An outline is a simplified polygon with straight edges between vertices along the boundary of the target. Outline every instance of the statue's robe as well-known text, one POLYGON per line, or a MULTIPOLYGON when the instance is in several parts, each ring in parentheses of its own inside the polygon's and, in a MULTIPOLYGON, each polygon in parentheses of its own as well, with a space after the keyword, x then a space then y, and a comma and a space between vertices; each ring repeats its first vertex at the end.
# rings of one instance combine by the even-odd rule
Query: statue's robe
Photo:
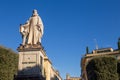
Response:
POLYGON ((29 22, 29 31, 28 40, 28 44, 36 44, 41 41, 41 40, 43 33, 43 24, 41 18, 37 15, 35 16, 30 17, 29 22))

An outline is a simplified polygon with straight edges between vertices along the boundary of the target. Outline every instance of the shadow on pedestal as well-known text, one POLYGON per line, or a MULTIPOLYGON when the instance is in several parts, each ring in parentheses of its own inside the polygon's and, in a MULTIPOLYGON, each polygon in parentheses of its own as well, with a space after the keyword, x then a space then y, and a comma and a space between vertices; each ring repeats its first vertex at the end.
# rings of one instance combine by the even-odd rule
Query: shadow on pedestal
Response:
POLYGON ((14 75, 14 80, 46 80, 44 76, 42 75, 41 68, 40 66, 35 66, 33 67, 29 67, 24 69, 20 71, 18 71, 17 75, 14 75))

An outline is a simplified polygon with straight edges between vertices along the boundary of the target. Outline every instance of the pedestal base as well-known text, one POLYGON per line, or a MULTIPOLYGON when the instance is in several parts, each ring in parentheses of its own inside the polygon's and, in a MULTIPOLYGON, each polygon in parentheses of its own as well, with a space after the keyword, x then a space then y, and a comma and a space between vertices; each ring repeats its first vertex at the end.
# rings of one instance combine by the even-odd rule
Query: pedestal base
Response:
POLYGON ((38 75, 15 75, 14 78, 14 80, 45 80, 45 77, 38 75))
POLYGON ((19 59, 18 72, 14 79, 15 80, 44 80, 46 79, 42 76, 46 76, 44 74, 44 63, 43 65, 44 60, 44 56, 46 56, 46 55, 43 48, 41 44, 31 45, 25 44, 27 45, 22 46, 24 45, 20 45, 17 50, 18 50, 19 55, 19 59))

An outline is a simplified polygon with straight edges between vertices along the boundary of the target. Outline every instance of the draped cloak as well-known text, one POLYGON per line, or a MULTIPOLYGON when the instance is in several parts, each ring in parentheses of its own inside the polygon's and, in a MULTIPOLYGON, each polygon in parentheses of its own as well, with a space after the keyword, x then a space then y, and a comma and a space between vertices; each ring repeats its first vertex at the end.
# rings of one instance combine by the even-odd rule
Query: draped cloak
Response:
POLYGON ((41 42, 41 40, 43 33, 43 24, 41 18, 37 15, 35 16, 30 17, 29 22, 29 31, 28 40, 28 44, 38 44, 36 43, 41 42))

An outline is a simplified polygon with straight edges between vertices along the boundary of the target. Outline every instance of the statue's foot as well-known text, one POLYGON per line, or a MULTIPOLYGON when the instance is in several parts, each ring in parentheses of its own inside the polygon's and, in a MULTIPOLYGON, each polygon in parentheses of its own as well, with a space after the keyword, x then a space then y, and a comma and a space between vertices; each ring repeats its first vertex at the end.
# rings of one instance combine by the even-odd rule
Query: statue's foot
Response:
POLYGON ((36 43, 39 45, 41 45, 41 43, 39 42, 36 43))

